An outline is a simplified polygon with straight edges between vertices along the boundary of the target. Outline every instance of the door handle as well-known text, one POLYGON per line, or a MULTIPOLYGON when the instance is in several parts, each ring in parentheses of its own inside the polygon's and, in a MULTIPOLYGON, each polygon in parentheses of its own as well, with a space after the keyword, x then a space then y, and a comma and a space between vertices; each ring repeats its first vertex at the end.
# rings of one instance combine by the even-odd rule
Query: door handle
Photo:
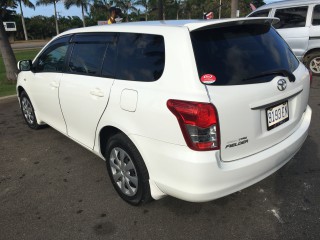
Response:
POLYGON ((54 88, 58 88, 59 87, 59 83, 58 83, 54 81, 53 80, 50 84, 50 86, 54 88))
POLYGON ((99 97, 104 97, 104 93, 101 89, 97 88, 90 91, 90 93, 91 95, 99 97))

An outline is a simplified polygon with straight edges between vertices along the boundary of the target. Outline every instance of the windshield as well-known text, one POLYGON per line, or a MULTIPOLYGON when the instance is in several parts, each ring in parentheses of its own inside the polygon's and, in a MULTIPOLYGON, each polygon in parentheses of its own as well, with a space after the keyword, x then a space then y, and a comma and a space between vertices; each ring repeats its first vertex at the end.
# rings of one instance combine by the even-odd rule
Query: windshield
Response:
POLYGON ((274 77, 278 75, 276 70, 281 69, 292 72, 298 67, 299 62, 288 46, 275 30, 268 24, 246 24, 226 27, 208 29, 191 32, 191 38, 198 70, 199 79, 207 74, 213 75, 216 79, 213 85, 234 85, 260 83, 271 81, 274 77), (276 72, 273 74, 260 75, 262 72, 276 72))

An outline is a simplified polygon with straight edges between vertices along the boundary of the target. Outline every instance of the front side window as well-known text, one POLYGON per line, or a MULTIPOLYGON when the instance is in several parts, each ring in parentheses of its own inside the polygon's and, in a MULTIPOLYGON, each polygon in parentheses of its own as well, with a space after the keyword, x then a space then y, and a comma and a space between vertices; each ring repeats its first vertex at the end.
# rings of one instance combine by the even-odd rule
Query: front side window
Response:
POLYGON ((153 81, 158 80, 161 76, 163 72, 165 63, 165 55, 164 38, 159 35, 146 34, 126 33, 120 33, 118 47, 118 55, 116 73, 116 78, 124 80, 143 81, 153 81))
POLYGON ((278 23, 274 24, 275 29, 292 28, 301 27, 305 27, 306 23, 306 18, 308 9, 307 5, 303 7, 298 7, 282 9, 277 9, 275 13, 275 17, 279 18, 280 20, 278 23))
POLYGON ((191 38, 199 76, 199 79, 206 74, 214 75, 217 78, 213 85, 237 85, 259 83, 271 81, 277 75, 276 71, 281 70, 292 72, 298 67, 299 62, 284 41, 270 24, 244 24, 246 25, 233 26, 200 30, 191 32, 191 38), (261 73, 270 73, 265 75, 261 73))
POLYGON ((320 5, 316 5, 314 8, 312 23, 312 25, 316 26, 320 25, 320 5))
POLYGON ((266 9, 268 10, 266 10, 257 11, 253 13, 248 17, 268 17, 270 9, 266 9))
POLYGON ((34 70, 37 72, 62 72, 64 71, 65 61, 66 56, 68 47, 68 41, 69 37, 64 37, 66 38, 61 38, 52 43, 36 61, 35 63, 34 70))

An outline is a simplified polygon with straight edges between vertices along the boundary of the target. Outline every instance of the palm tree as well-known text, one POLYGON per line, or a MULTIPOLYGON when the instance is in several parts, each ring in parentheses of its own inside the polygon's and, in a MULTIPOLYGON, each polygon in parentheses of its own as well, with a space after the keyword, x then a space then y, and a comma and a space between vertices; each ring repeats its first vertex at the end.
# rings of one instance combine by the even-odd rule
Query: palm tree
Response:
POLYGON ((176 10, 176 19, 179 20, 179 14, 181 10, 182 10, 184 6, 184 2, 180 0, 175 0, 174 3, 173 3, 176 10))
POLYGON ((90 17, 95 20, 101 20, 109 18, 107 17, 109 9, 113 3, 113 1, 107 0, 94 0, 92 4, 90 4, 90 17))
POLYGON ((84 14, 85 10, 87 13, 88 7, 90 0, 65 0, 64 5, 66 9, 68 9, 72 6, 74 6, 81 7, 83 23, 83 27, 85 27, 85 18, 84 14))
POLYGON ((164 20, 164 9, 163 0, 157 0, 158 6, 158 16, 159 20, 164 20))
POLYGON ((25 40, 28 40, 27 32, 24 19, 22 7, 22 2, 24 5, 24 6, 35 9, 35 7, 33 3, 31 1, 27 0, 16 0, 16 2, 18 2, 20 8, 21 16, 22 23, 25 37, 25 40))
POLYGON ((137 3, 135 4, 143 6, 145 9, 145 17, 146 21, 148 21, 149 5, 150 0, 139 0, 135 2, 137 3))
POLYGON ((3 22, 3 18, 5 14, 9 11, 8 8, 16 8, 17 6, 17 2, 12 0, 1 0, 0 5, 0 50, 3 60, 6 72, 6 76, 8 81, 12 82, 12 83, 16 81, 16 78, 18 71, 16 64, 16 59, 10 44, 9 41, 7 34, 6 34, 3 22))
POLYGON ((57 13, 56 6, 57 2, 61 1, 59 0, 37 0, 36 4, 37 6, 41 5, 45 5, 46 6, 52 4, 54 5, 54 16, 55 20, 56 30, 57 36, 59 33, 59 29, 58 24, 57 13))

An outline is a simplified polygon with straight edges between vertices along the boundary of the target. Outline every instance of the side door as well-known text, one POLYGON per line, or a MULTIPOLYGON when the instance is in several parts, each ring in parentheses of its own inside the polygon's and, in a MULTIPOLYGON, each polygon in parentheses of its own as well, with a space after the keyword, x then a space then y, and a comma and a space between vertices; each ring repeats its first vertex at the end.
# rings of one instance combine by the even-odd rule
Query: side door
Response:
POLYGON ((68 130, 67 134, 75 140, 89 148, 93 148, 95 136, 96 128, 101 117, 108 103, 110 91, 113 84, 114 78, 117 33, 87 33, 85 34, 77 34, 71 39, 72 49, 70 54, 70 58, 67 64, 67 71, 62 77, 60 88, 60 100, 61 106, 68 130))
POLYGON ((310 31, 310 36, 309 49, 318 48, 320 48, 320 10, 320 5, 315 5, 312 11, 313 11, 311 22, 310 31))
POLYGON ((291 48, 296 56, 300 59, 304 54, 308 48, 309 34, 309 26, 306 25, 307 21, 308 6, 298 6, 300 7, 295 7, 276 9, 274 16, 280 19, 279 23, 274 24, 274 26, 282 37, 284 38, 291 48))
POLYGON ((39 118, 54 128, 61 132, 66 133, 66 126, 59 103, 59 88, 65 65, 65 61, 66 59, 70 36, 62 37, 52 42, 36 60, 33 65, 34 78, 29 82, 33 100, 37 110, 39 118))

